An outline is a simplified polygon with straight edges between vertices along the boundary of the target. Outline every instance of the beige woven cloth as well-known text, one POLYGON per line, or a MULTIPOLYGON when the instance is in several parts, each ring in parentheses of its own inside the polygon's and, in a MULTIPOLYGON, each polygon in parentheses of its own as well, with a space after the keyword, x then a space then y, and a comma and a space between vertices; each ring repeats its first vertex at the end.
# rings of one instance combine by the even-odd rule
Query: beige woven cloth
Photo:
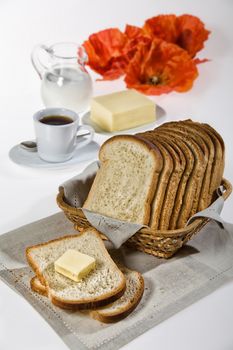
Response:
POLYGON ((213 221, 205 226, 199 234, 176 254, 172 259, 166 260, 122 247, 117 250, 111 250, 111 254, 117 255, 120 261, 130 268, 137 270, 143 274, 145 285, 145 291, 139 306, 125 319, 115 324, 106 325, 92 319, 82 313, 63 310, 52 305, 46 298, 31 291, 30 286, 30 279, 33 274, 25 259, 25 250, 27 246, 50 240, 66 234, 74 232, 73 226, 65 217, 62 212, 0 236, 0 278, 10 287, 28 301, 57 333, 71 350, 116 350, 151 328, 203 297, 207 295, 220 286, 233 278, 233 225, 229 225, 228 232, 213 221))

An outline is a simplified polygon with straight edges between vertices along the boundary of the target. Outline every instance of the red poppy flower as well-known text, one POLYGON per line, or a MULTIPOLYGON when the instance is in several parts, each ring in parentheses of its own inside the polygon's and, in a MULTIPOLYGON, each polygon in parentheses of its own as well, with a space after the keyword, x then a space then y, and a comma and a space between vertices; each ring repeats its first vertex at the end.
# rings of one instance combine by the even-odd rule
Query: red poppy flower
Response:
POLYGON ((142 28, 131 25, 126 25, 125 32, 124 32, 127 37, 127 42, 123 50, 123 54, 127 57, 128 61, 130 61, 138 50, 138 45, 142 43, 144 43, 151 42, 151 38, 144 32, 142 28))
POLYGON ((198 71, 194 62, 186 51, 174 44, 155 38, 151 43, 140 44, 140 46, 134 57, 127 67, 125 81, 128 88, 133 88, 145 94, 152 95, 159 95, 163 93, 168 93, 172 91, 184 92, 190 89, 198 75, 198 71))
POLYGON ((179 35, 177 40, 177 44, 183 48, 188 51, 192 58, 193 57, 194 57, 198 51, 199 51, 204 47, 204 43, 208 38, 210 31, 206 30, 204 25, 202 21, 198 18, 194 16, 188 15, 182 15, 177 18, 178 22, 178 29, 179 35))
POLYGON ((147 19, 144 24, 143 29, 149 36, 153 38, 156 37, 169 42, 175 43, 177 39, 178 35, 177 26, 177 16, 175 15, 158 15, 158 16, 147 19))
POLYGON ((93 70, 102 75, 103 79, 110 80, 116 79, 123 75, 128 62, 126 58, 122 55, 122 51, 127 41, 127 36, 118 29, 116 28, 110 28, 91 35, 88 40, 83 43, 83 45, 87 53, 88 57, 88 61, 87 63, 93 70))
POLYGON ((176 15, 160 15, 149 19, 144 23, 143 29, 146 33, 152 37, 157 37, 164 40, 169 42, 174 43, 186 50, 187 50, 191 57, 194 57, 196 53, 202 49, 204 45, 205 40, 207 40, 210 32, 206 30, 204 25, 202 21, 197 17, 190 15, 174 16, 176 15))

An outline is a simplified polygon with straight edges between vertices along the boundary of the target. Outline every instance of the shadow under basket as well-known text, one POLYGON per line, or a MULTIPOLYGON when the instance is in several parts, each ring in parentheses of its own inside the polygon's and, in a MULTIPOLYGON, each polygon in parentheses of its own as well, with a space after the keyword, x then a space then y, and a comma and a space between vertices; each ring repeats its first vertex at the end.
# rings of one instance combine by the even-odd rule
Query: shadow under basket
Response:
MULTIPOLYGON (((205 218, 197 218, 192 223, 181 229, 171 230, 156 230, 149 228, 143 228, 136 232, 125 244, 130 247, 149 254, 162 258, 169 258, 174 255, 177 251, 205 226, 209 220, 205 218)), ((84 215, 81 209, 73 208, 64 201, 64 190, 61 188, 57 196, 57 204, 64 212, 64 213, 69 220, 74 223, 74 227, 78 230, 92 227, 84 215)), ((232 187, 229 181, 223 178, 221 185, 225 189, 222 195, 225 201, 232 192, 232 187)), ((103 239, 107 238, 102 234, 103 239)))

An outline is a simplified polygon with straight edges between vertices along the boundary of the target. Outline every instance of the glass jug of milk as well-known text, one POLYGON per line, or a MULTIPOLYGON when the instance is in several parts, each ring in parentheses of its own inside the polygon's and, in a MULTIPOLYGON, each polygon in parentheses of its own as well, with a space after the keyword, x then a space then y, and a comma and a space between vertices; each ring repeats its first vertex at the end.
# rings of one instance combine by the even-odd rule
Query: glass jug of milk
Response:
POLYGON ((41 87, 41 96, 45 106, 48 107, 61 107, 73 110, 77 112, 86 112, 89 108, 92 95, 92 81, 90 76, 85 67, 87 56, 84 48, 74 43, 58 43, 49 47, 42 45, 36 46, 32 52, 31 59, 34 67, 42 80, 41 87))

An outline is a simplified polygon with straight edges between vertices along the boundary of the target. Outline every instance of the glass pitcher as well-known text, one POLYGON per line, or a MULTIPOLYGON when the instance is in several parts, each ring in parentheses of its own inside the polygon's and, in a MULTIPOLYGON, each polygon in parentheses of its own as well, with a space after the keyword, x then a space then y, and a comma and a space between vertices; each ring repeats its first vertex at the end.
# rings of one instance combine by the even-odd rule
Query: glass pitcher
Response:
POLYGON ((34 67, 42 80, 41 87, 41 96, 45 106, 48 107, 62 107, 73 110, 77 112, 86 112, 89 108, 92 95, 92 80, 85 67, 87 56, 84 48, 74 43, 57 43, 49 47, 41 45, 36 46, 32 52, 31 59, 34 67))

